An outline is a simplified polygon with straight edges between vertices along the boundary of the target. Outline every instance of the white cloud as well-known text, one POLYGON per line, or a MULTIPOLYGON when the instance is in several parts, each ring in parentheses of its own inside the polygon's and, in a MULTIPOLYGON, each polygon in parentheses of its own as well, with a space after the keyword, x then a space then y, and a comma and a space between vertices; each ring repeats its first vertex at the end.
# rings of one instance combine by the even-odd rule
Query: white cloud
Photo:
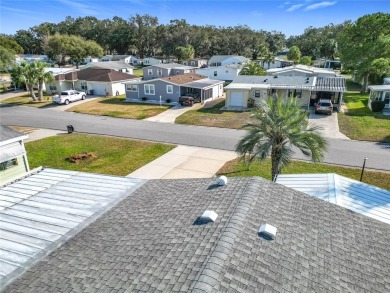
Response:
POLYGON ((80 13, 87 15, 96 15, 100 13, 97 10, 91 9, 91 4, 86 4, 74 1, 68 0, 59 0, 59 2, 69 6, 74 9, 80 13))
POLYGON ((287 12, 291 12, 296 10, 302 7, 303 6, 305 5, 302 4, 297 4, 293 5, 286 10, 287 12))
POLYGON ((309 5, 303 9, 306 11, 307 11, 323 8, 331 6, 336 4, 338 2, 334 1, 330 2, 331 1, 325 1, 321 2, 309 5))

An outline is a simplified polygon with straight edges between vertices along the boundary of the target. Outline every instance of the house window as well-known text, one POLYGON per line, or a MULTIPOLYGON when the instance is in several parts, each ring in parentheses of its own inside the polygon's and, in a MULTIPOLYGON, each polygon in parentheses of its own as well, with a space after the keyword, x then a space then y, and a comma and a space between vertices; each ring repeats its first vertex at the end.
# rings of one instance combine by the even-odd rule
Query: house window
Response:
POLYGON ((157 75, 161 75, 160 76, 162 75, 162 70, 160 69, 157 70, 157 75))
POLYGON ((57 89, 55 85, 49 85, 50 92, 51 91, 56 91, 57 89))
POLYGON ((83 90, 87 90, 87 83, 85 82, 81 82, 81 89, 83 90))
POLYGON ((0 171, 4 171, 13 167, 17 166, 18 164, 18 160, 16 158, 0 163, 0 171))
POLYGON ((195 66, 195 61, 191 61, 191 65, 194 66, 195 66))
POLYGON ((217 76, 217 71, 214 71, 214 76, 217 76))
POLYGON ((133 84, 127 84, 126 87, 127 90, 130 91, 137 92, 138 90, 138 86, 133 84))
POLYGON ((254 97, 256 98, 260 98, 260 90, 254 90, 254 97))
POLYGON ((173 92, 173 85, 168 85, 166 86, 167 92, 168 94, 172 94, 173 92))
POLYGON ((153 70, 152 69, 148 69, 147 73, 148 71, 148 75, 152 75, 153 74, 153 70))
POLYGON ((144 87, 144 93, 147 95, 155 95, 155 86, 152 84, 145 84, 144 87))

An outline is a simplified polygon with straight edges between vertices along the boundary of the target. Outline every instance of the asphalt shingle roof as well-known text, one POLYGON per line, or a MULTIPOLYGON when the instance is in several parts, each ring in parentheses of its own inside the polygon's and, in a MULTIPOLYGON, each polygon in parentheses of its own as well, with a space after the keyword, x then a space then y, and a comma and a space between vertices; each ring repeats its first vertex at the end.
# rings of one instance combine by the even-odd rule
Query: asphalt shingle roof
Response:
POLYGON ((390 292, 390 225, 372 219, 330 203, 260 178, 229 178, 228 184, 222 187, 215 187, 213 179, 156 180, 149 181, 89 226, 43 260, 6 288, 5 292, 390 292), (278 228, 276 239, 269 241, 258 236, 257 232, 261 223, 268 223, 278 228), (213 209, 219 216, 215 222, 201 225, 195 220, 207 209, 213 209))
POLYGON ((21 139, 24 138, 25 138, 25 134, 21 132, 15 130, 9 127, 4 125, 0 125, 0 142, 4 142, 8 140, 20 137, 21 139))

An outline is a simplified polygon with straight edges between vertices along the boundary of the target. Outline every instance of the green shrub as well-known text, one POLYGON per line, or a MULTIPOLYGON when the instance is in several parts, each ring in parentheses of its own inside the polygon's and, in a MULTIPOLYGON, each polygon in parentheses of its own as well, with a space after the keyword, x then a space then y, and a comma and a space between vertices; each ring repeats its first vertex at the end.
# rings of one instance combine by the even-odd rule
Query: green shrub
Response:
POLYGON ((166 103, 171 103, 171 99, 167 98, 169 99, 166 99, 166 103))
POLYGON ((375 100, 371 102, 371 106, 372 112, 382 112, 385 106, 385 102, 380 100, 375 100))
POLYGON ((141 100, 143 101, 147 101, 147 97, 142 97, 141 100))

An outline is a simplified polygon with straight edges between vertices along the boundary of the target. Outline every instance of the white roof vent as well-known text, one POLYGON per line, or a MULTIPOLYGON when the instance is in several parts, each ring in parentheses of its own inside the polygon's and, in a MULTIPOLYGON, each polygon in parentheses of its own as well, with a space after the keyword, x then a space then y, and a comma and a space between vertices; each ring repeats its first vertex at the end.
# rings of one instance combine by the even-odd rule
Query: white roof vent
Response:
POLYGON ((222 186, 227 184, 228 180, 226 176, 220 176, 217 180, 217 184, 221 186, 222 186))
POLYGON ((206 210, 204 212, 200 218, 201 223, 215 222, 216 218, 217 220, 218 215, 217 213, 211 210, 206 210))
POLYGON ((259 229, 258 234, 264 238, 268 240, 272 240, 276 238, 277 228, 269 224, 262 224, 259 229))

